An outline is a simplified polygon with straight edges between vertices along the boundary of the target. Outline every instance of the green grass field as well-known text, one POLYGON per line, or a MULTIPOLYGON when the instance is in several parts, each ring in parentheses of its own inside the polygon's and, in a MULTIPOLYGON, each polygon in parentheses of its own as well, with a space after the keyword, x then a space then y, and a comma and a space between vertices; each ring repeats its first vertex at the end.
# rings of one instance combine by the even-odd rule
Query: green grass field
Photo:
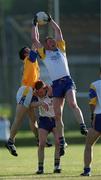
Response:
MULTIPOLYGON (((94 148, 94 159, 92 165, 92 176, 90 177, 80 177, 80 173, 82 172, 83 166, 83 158, 84 144, 70 144, 69 142, 69 145, 67 149, 66 148, 66 153, 64 157, 61 158, 61 163, 62 173, 60 174, 55 174, 53 173, 54 155, 54 146, 50 148, 46 148, 45 151, 45 174, 43 175, 36 175, 35 173, 37 169, 37 147, 35 146, 27 146, 27 144, 21 147, 18 143, 17 147, 18 157, 15 157, 9 154, 9 152, 3 147, 0 148, 0 179, 5 180, 12 180, 19 179, 17 180, 24 179, 28 180, 32 179, 39 180, 39 179, 43 180, 56 180, 54 179, 62 180, 60 179, 67 180, 79 180, 83 179, 96 180, 100 180, 101 178, 101 147, 100 143, 96 144, 94 148)), ((28 135, 30 142, 30 138, 31 134, 29 133, 25 134, 19 133, 17 138, 20 139, 23 135, 25 139, 28 135)), ((74 136, 74 134, 71 135, 74 136)))

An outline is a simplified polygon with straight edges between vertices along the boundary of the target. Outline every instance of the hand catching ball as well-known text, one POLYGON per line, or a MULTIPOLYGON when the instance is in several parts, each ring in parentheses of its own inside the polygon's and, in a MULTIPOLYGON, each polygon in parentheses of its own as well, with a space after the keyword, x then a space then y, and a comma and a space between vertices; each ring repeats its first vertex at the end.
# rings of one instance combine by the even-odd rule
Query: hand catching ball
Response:
POLYGON ((49 15, 47 13, 43 12, 42 13, 41 11, 36 14, 37 21, 39 25, 44 25, 48 23, 49 21, 49 15))

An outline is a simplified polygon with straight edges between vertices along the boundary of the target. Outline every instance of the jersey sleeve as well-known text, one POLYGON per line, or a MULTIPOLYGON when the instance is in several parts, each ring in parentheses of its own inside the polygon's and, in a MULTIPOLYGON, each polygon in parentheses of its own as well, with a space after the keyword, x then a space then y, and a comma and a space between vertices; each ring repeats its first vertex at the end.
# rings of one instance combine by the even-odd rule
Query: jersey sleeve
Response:
POLYGON ((94 85, 92 84, 90 85, 89 94, 89 104, 96 105, 97 99, 96 89, 94 85))
POLYGON ((41 59, 43 60, 45 57, 45 48, 43 47, 39 48, 38 47, 38 52, 41 59))
POLYGON ((65 52, 66 51, 65 42, 64 40, 60 41, 57 41, 57 46, 61 51, 65 52))
POLYGON ((29 59, 31 62, 35 62, 37 58, 38 54, 38 53, 32 50, 31 50, 29 54, 29 59))

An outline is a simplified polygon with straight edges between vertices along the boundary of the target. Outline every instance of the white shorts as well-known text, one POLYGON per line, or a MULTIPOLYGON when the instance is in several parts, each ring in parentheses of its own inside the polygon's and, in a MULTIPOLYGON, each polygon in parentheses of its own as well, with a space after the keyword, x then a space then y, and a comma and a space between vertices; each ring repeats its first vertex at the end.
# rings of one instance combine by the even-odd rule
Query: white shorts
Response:
POLYGON ((31 102, 33 95, 33 89, 30 87, 26 86, 22 86, 18 89, 16 97, 17 104, 21 104, 28 108, 31 102))

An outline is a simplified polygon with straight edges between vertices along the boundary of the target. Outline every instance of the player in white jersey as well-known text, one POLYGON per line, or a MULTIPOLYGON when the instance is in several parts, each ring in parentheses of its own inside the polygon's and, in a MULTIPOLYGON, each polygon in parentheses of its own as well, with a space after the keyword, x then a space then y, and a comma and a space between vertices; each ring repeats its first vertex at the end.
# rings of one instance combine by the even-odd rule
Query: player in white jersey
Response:
POLYGON ((49 87, 47 87, 43 81, 40 80, 36 82, 35 87, 35 96, 33 96, 33 101, 31 105, 31 107, 39 107, 39 119, 38 126, 39 138, 38 155, 38 171, 35 173, 39 174, 43 174, 44 172, 44 150, 48 134, 51 132, 53 133, 55 141, 55 147, 54 164, 54 173, 59 173, 61 172, 60 165, 60 161, 59 146, 59 142, 57 130, 56 128, 54 116, 55 116, 53 107, 53 103, 52 92, 49 87))
POLYGON ((89 93, 90 100, 89 103, 91 111, 91 118, 92 122, 91 123, 92 127, 88 130, 88 133, 86 139, 86 143, 84 153, 84 172, 80 175, 85 176, 90 176, 91 174, 91 164, 93 156, 93 146, 97 140, 98 140, 101 135, 101 68, 100 71, 100 79, 92 83, 91 82, 89 93))
POLYGON ((62 119, 63 110, 64 104, 64 100, 66 100, 66 101, 70 107, 72 109, 77 120, 80 125, 81 133, 86 135, 87 133, 86 124, 85 126, 83 115, 80 109, 77 104, 75 92, 75 86, 73 81, 70 75, 67 58, 66 57, 65 41, 63 39, 62 33, 60 28, 53 19, 49 16, 49 24, 55 32, 55 36, 54 40, 52 37, 47 37, 45 40, 45 45, 44 47, 36 37, 38 37, 36 35, 38 31, 37 18, 35 17, 33 21, 32 31, 32 35, 33 41, 38 50, 39 54, 41 58, 45 64, 47 68, 51 79, 53 84, 52 89, 53 87, 53 102, 55 114, 56 124, 59 136, 60 146, 60 155, 64 155, 64 146, 65 142, 64 137, 64 125, 62 119))

